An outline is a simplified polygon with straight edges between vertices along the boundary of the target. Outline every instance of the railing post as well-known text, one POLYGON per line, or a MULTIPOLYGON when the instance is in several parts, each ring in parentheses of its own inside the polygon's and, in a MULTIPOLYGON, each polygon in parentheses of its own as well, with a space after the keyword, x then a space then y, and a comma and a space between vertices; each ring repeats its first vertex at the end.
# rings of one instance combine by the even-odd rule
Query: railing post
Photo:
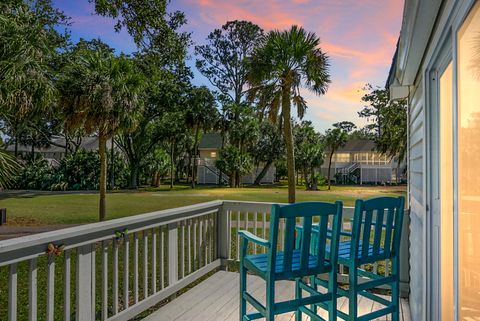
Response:
POLYGON ((399 257, 400 263, 400 293, 401 297, 408 297, 409 293, 409 248, 410 244, 409 240, 410 230, 410 210, 405 210, 403 223, 399 257))
POLYGON ((178 280, 178 223, 172 223, 168 225, 168 286, 175 284, 178 280))
POLYGON ((94 299, 95 273, 93 264, 94 262, 95 248, 95 244, 90 244, 79 247, 77 250, 76 273, 76 321, 90 321, 95 318, 94 311, 95 304, 94 299))
POLYGON ((229 240, 228 236, 230 232, 228 226, 228 214, 223 202, 219 208, 217 214, 217 233, 216 231, 217 239, 217 249, 218 257, 221 261, 221 265, 222 269, 226 270, 227 268, 228 255, 228 251, 230 244, 228 244, 228 240, 229 240))

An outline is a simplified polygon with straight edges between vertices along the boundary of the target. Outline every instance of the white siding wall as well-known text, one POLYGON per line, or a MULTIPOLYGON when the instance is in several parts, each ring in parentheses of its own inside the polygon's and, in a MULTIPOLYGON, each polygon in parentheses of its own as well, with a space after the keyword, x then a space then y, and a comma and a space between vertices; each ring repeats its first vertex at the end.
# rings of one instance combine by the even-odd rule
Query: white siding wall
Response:
MULTIPOLYGON (((410 225, 410 304, 412 320, 421 320, 424 308, 423 304, 424 260, 424 249, 423 244, 425 243, 424 236, 423 227, 425 216, 424 189, 424 139, 425 135, 424 128, 424 101, 422 84, 420 85, 413 96, 409 108, 409 148, 408 171, 409 185, 410 225)), ((422 79, 418 83, 423 84, 422 79)))

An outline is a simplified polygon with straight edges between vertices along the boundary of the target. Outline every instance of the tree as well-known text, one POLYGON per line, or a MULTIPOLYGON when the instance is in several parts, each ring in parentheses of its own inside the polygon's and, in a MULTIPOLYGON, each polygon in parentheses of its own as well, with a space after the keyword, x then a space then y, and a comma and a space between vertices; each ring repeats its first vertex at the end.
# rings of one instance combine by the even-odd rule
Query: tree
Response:
POLYGON ((212 127, 217 121, 219 117, 214 96, 207 87, 203 86, 197 88, 193 88, 190 93, 186 113, 186 123, 194 132, 194 142, 192 150, 193 158, 193 163, 191 164, 192 178, 192 188, 195 188, 196 180, 198 146, 200 130, 202 129, 204 132, 212 127))
POLYGON ((392 159, 397 156, 397 180, 398 182, 399 167, 401 162, 405 160, 407 152, 408 137, 407 128, 407 104, 406 100, 394 101, 390 101, 389 96, 389 91, 378 87, 374 88, 370 85, 366 85, 369 92, 361 98, 367 105, 359 112, 359 116, 369 119, 373 122, 365 127, 375 138, 376 149, 383 154, 392 159))
POLYGON ((304 87, 316 94, 321 95, 326 93, 330 79, 328 68, 328 57, 319 47, 320 39, 313 33, 307 32, 301 27, 293 26, 287 31, 272 31, 262 39, 260 46, 254 49, 252 56, 248 61, 249 71, 247 77, 252 88, 250 95, 252 97, 257 96, 258 100, 268 107, 270 115, 280 115, 283 126, 287 157, 288 179, 289 192, 287 200, 291 203, 295 202, 295 164, 291 116, 291 105, 296 106, 298 117, 303 118, 307 107, 305 99, 301 96, 300 88, 304 87))
POLYGON ((264 120, 260 125, 258 138, 252 146, 250 153, 253 155, 255 164, 257 166, 263 163, 263 167, 262 169, 255 179, 254 185, 259 185, 273 163, 274 163, 281 158, 284 152, 284 142, 281 133, 278 129, 277 126, 268 120, 264 120))
POLYGON ((311 121, 303 121, 299 124, 295 125, 294 129, 295 145, 295 162, 298 168, 303 174, 307 190, 318 190, 318 177, 316 173, 316 168, 319 168, 323 164, 324 154, 324 148, 321 135, 315 131, 311 121))
MULTIPOLYGON (((258 131, 259 121, 257 116, 251 106, 246 103, 234 104, 227 105, 227 119, 230 119, 229 123, 229 133, 230 145, 235 146, 239 153, 247 159, 251 159, 251 157, 248 153, 252 145, 256 140, 258 136, 258 131)), ((241 177, 246 173, 239 168, 239 172, 230 172, 230 183, 231 187, 239 187, 241 182, 241 177)))
MULTIPOLYGON (((4 0, 0 5, 0 119, 4 120, 8 117, 16 119, 18 125, 20 119, 27 119, 26 115, 32 115, 45 114, 55 99, 54 73, 53 64, 58 55, 57 49, 65 45, 67 37, 59 33, 56 28, 67 23, 67 18, 62 12, 53 8, 50 0, 29 1, 28 3, 18 0, 4 0)), ((6 187, 11 180, 18 167, 16 160, 1 151, 0 156, 0 187, 6 187)))
POLYGON ((141 105, 138 100, 138 92, 141 87, 141 80, 139 74, 135 72, 134 65, 131 59, 124 56, 116 57, 107 46, 99 42, 89 42, 81 41, 72 51, 69 63, 64 69, 59 82, 61 96, 60 103, 65 116, 67 128, 84 128, 87 134, 96 133, 99 139, 100 173, 100 192, 99 215, 100 222, 106 219, 107 153, 106 141, 122 131, 128 131, 135 128, 137 115, 141 105))
POLYGON ((234 177, 238 172, 240 179, 242 175, 250 173, 253 167, 252 159, 249 154, 243 152, 237 147, 233 145, 229 145, 221 149, 219 153, 219 158, 216 162, 215 166, 221 171, 226 173, 230 178, 230 183, 232 186, 232 178, 234 181, 233 185, 237 187, 240 186, 240 181, 234 177))
POLYGON ((328 190, 332 189, 331 188, 331 169, 332 159, 335 152, 346 144, 348 140, 349 132, 356 127, 353 123, 349 122, 342 122, 333 124, 334 128, 327 130, 325 137, 325 146, 329 151, 329 156, 328 175, 327 173, 328 181, 328 190))
POLYGON ((263 35, 263 30, 257 25, 247 21, 229 21, 219 29, 216 29, 207 36, 207 44, 195 47, 195 53, 199 57, 196 61, 196 65, 199 70, 220 93, 227 97, 236 104, 240 104, 245 95, 247 79, 246 78, 247 70, 245 62, 263 35))
POLYGON ((160 186, 161 178, 165 176, 168 172, 171 167, 170 164, 170 159, 168 154, 163 148, 157 147, 149 154, 143 158, 143 164, 142 164, 147 175, 147 177, 151 177, 151 186, 158 187, 160 186))

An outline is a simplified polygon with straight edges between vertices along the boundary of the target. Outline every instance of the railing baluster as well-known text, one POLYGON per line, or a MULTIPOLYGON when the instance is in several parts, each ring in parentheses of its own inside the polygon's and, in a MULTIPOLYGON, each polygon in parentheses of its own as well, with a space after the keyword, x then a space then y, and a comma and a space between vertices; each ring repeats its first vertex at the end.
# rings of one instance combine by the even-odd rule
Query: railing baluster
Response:
POLYGON ((144 248, 143 255, 143 271, 144 269, 143 278, 144 276, 143 284, 144 298, 148 298, 148 232, 146 229, 143 233, 143 250, 144 248))
POLYGON ((48 259, 47 270, 47 282, 46 305, 46 320, 49 321, 53 321, 54 319, 54 294, 55 286, 54 288, 55 270, 55 257, 51 255, 48 259))
POLYGON ((204 265, 207 265, 208 263, 208 257, 209 243, 209 239, 208 235, 209 231, 209 226, 208 215, 204 217, 204 247, 203 245, 204 253, 204 265))
POLYGON ((165 280, 164 275, 165 274, 164 269, 164 262, 165 264, 164 255, 164 245, 165 247, 164 240, 164 228, 162 225, 160 228, 160 236, 159 245, 160 249, 159 250, 160 252, 159 257, 159 261, 160 285, 160 289, 163 289, 165 284, 165 280))
POLYGON ((181 270, 180 275, 181 279, 183 279, 185 275, 185 221, 182 221, 181 224, 181 234, 180 241, 181 239, 180 249, 181 253, 180 258, 181 256, 180 268, 181 270))
POLYGON ((198 268, 202 267, 202 249, 204 240, 203 239, 203 228, 202 230, 203 224, 203 218, 200 217, 199 220, 199 234, 198 253, 198 268))
MULTIPOLYGON (((267 214, 267 212, 264 212, 263 215, 263 223, 262 221, 263 227, 263 238, 266 239, 266 224, 267 218, 266 220, 267 214)), ((266 247, 262 247, 263 249, 263 253, 266 253, 266 247)))
POLYGON ((63 306, 64 312, 64 320, 66 321, 70 320, 71 316, 70 317, 71 309, 71 304, 70 300, 71 288, 70 281, 71 283, 71 252, 70 250, 66 250, 64 254, 63 285, 63 296, 64 302, 63 306))
POLYGON ((117 314, 119 310, 119 305, 118 307, 119 302, 118 283, 118 241, 114 239, 113 244, 113 259, 112 266, 113 264, 112 288, 113 294, 112 292, 113 298, 113 314, 117 314))
POLYGON ((152 277, 152 282, 151 286, 152 290, 152 294, 155 294, 157 291, 157 276, 156 272, 157 268, 156 269, 157 253, 157 235, 154 228, 153 230, 152 228, 152 239, 151 260, 151 264, 152 264, 151 268, 152 272, 151 271, 152 277))
POLYGON ((124 237, 124 247, 123 268, 123 293, 124 305, 124 309, 127 309, 129 306, 129 239, 130 237, 127 233, 124 237))
POLYGON ((211 263, 212 259, 212 251, 213 247, 212 242, 213 227, 213 223, 212 214, 209 214, 207 218, 208 225, 208 229, 209 231, 207 235, 208 239, 208 263, 211 263))
POLYGON ((94 242, 91 246, 91 298, 91 317, 92 321, 96 321, 96 294, 95 296, 96 288, 96 245, 94 242))
POLYGON ((102 320, 107 320, 108 318, 108 241, 104 240, 106 241, 102 241, 102 320))
POLYGON ((139 248, 138 233, 134 233, 134 237, 133 262, 133 279, 134 299, 134 304, 138 303, 139 299, 139 291, 138 276, 139 272, 138 267, 138 254, 139 248))
POLYGON ((8 321, 16 321, 17 319, 17 265, 18 264, 14 263, 10 265, 9 274, 9 280, 8 301, 8 321))
POLYGON ((240 237, 238 232, 240 229, 240 211, 237 211, 237 220, 236 233, 237 243, 236 260, 238 260, 240 259, 239 255, 240 251, 240 237))
POLYGON ((188 230, 187 228, 188 240, 187 244, 188 246, 188 274, 192 273, 192 252, 191 231, 192 220, 188 220, 188 230))
POLYGON ((193 220, 193 268, 195 271, 198 266, 197 259, 197 220, 195 217, 193 220))
POLYGON ((228 255, 228 259, 231 259, 232 257, 232 228, 231 219, 232 219, 231 215, 231 211, 227 211, 226 216, 227 214, 227 237, 228 255))
POLYGON ((213 235, 214 235, 216 230, 215 227, 215 214, 211 214, 209 218, 210 224, 209 244, 210 248, 209 249, 209 263, 211 263, 213 261, 214 253, 216 247, 214 245, 214 240, 213 235))
MULTIPOLYGON (((28 301, 29 305, 29 320, 32 321, 36 321, 37 319, 37 258, 34 258, 30 260, 29 272, 29 293, 28 291, 29 299, 28 301)), ((67 300, 67 297, 65 297, 65 300, 67 300)))

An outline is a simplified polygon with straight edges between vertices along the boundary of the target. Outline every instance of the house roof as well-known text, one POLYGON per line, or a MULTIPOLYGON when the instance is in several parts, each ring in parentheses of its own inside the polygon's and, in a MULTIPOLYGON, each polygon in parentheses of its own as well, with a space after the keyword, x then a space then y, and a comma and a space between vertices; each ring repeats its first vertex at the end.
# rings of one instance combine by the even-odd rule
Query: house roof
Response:
MULTIPOLYGON (((46 148, 36 148, 34 152, 62 153, 65 152, 65 147, 59 147, 61 146, 65 146, 66 142, 65 138, 61 137, 53 137, 51 141, 57 145, 53 145, 53 144, 46 148)), ((81 143, 80 147, 88 151, 98 150, 98 137, 83 137, 81 143)), ((18 152, 31 152, 31 145, 24 145, 18 144, 18 152)), ((10 152, 14 152, 15 146, 12 144, 6 147, 6 151, 10 152)), ((106 146, 109 146, 108 141, 106 146)))
POLYGON ((206 133, 204 134, 203 134, 200 140, 199 147, 199 149, 220 149, 222 146, 222 137, 220 133, 206 133))
POLYGON ((336 151, 337 153, 358 152, 370 152, 375 150, 375 142, 372 140, 352 139, 347 142, 345 146, 340 148, 336 151))

